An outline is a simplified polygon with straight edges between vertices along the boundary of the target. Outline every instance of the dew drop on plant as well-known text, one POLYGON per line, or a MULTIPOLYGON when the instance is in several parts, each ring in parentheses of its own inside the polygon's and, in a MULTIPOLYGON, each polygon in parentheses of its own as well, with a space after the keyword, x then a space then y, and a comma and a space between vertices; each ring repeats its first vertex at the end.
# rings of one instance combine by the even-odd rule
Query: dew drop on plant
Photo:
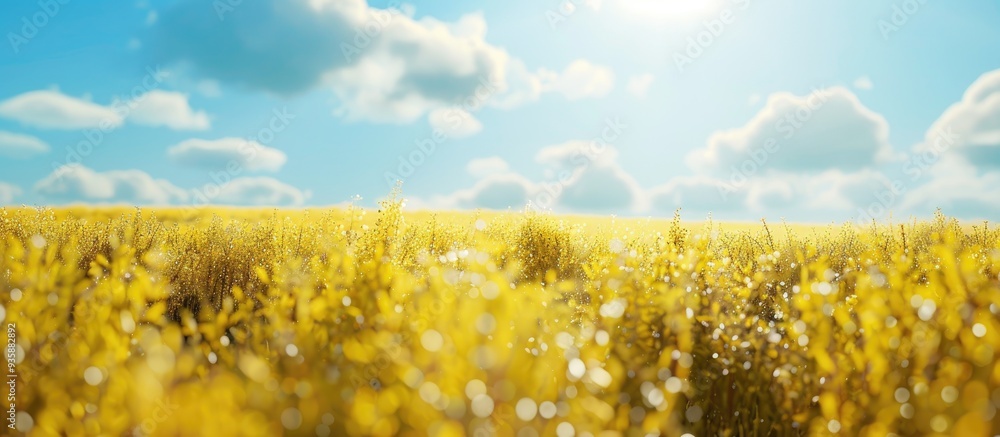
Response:
POLYGON ((533 420, 536 416, 538 407, 533 399, 529 398, 522 398, 517 403, 515 409, 515 413, 520 420, 527 422, 533 420))
POLYGON ((839 421, 835 420, 831 420, 828 422, 827 429, 832 433, 839 433, 841 429, 841 424, 839 421))
POLYGON ((429 330, 424 332, 421 336, 421 345, 427 350, 431 352, 435 352, 439 351, 442 347, 444 342, 443 336, 439 332, 435 330, 429 330))
POLYGON ((96 386, 100 384, 104 380, 104 376, 101 370, 96 367, 91 366, 87 368, 84 372, 84 378, 87 383, 92 386, 96 386))
POLYGON ((950 404, 955 402, 958 398, 959 394, 958 390, 953 386, 947 386, 942 389, 941 393, 941 397, 943 401, 950 404))
POLYGON ((976 323, 973 327, 972 329, 973 333, 976 337, 980 338, 984 337, 987 333, 987 331, 986 326, 980 323, 976 323))
POLYGON ((545 401, 540 404, 539 409, 539 414, 542 418, 547 419, 554 418, 557 412, 557 408, 555 404, 549 401, 545 401))
POLYGON ((574 426, 567 422, 563 422, 558 425, 556 429, 556 433, 558 437, 572 437, 576 435, 574 426))
POLYGON ((901 404, 907 403, 910 397, 910 391, 905 388, 901 387, 896 389, 894 393, 894 397, 897 402, 901 404))
POLYGON ((303 418, 301 413, 298 409, 294 408, 288 408, 283 411, 281 415, 281 420, 282 424, 286 429, 291 430, 297 430, 301 426, 303 418))

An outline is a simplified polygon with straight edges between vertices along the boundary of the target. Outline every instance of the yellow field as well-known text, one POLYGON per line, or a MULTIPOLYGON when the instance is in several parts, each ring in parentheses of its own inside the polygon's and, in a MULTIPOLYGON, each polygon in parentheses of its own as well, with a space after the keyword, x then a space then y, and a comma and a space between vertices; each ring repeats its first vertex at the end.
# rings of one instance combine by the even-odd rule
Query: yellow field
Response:
POLYGON ((748 225, 563 217, 527 213, 403 214, 391 199, 379 211, 191 210, 0 210, 0 318, 7 324, 14 384, 4 406, 14 404, 16 427, 33 435, 503 435, 507 436, 786 435, 941 435, 988 436, 1000 433, 1000 319, 1000 232, 995 228, 946 220, 869 227, 796 227, 773 223, 748 225))

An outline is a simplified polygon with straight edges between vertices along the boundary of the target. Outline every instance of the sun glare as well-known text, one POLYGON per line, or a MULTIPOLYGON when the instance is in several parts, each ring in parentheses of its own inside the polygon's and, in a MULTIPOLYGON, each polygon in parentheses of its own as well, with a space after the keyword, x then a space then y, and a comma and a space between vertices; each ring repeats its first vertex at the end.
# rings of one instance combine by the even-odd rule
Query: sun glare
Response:
POLYGON ((718 5, 718 0, 623 0, 623 4, 628 11, 655 19, 688 20, 700 18, 708 14, 717 9, 718 5))

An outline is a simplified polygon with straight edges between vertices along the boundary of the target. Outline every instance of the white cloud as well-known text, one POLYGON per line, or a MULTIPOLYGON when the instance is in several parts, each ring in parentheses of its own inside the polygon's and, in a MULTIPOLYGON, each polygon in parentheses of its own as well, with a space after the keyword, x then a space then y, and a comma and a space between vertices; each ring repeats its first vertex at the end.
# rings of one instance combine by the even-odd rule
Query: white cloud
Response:
POLYGON ((159 90, 153 90, 129 102, 131 109, 126 120, 133 123, 149 126, 164 126, 176 130, 206 130, 210 128, 209 116, 203 111, 196 111, 191 108, 186 94, 159 90))
POLYGON ((873 89, 874 85, 871 79, 867 76, 863 76, 856 79, 853 84, 856 89, 863 90, 869 90, 873 89))
POLYGON ((961 101, 949 106, 928 131, 924 142, 916 148, 919 153, 933 148, 944 150, 954 147, 965 157, 978 165, 1000 167, 1000 69, 981 75, 966 91, 961 101))
POLYGON ((311 197, 311 192, 301 190, 272 178, 262 177, 251 177, 235 178, 223 184, 209 184, 199 189, 189 190, 179 188, 167 180, 156 179, 144 172, 136 170, 98 172, 83 166, 68 166, 54 172, 36 184, 35 191, 52 201, 71 203, 150 205, 199 205, 214 204, 249 206, 301 206, 311 197))
POLYGON ((642 74, 644 75, 634 76, 629 80, 627 87, 629 93, 636 97, 643 98, 646 96, 655 79, 652 74, 642 74))
POLYGON ((700 177, 675 177, 665 184, 649 190, 647 194, 650 210, 655 213, 667 213, 678 208, 683 208, 688 211, 700 214, 711 213, 719 213, 743 209, 746 207, 747 195, 745 187, 733 187, 729 189, 724 189, 721 181, 699 176, 700 177))
POLYGON ((828 169, 855 171, 894 158, 889 140, 888 122, 880 115, 863 106, 854 94, 841 86, 817 91, 803 97, 787 93, 777 93, 770 96, 765 106, 745 126, 713 134, 705 148, 695 150, 687 156, 688 165, 700 171, 728 175, 738 171, 753 173, 766 170, 789 172, 811 172, 828 169))
POLYGON ((144 172, 137 170, 98 172, 83 166, 66 166, 54 172, 36 184, 35 190, 46 197, 56 201, 73 202, 77 201, 107 204, 165 205, 185 202, 190 197, 188 193, 165 180, 154 178, 144 172))
POLYGON ((334 113, 347 119, 389 123, 410 123, 439 108, 460 104, 469 113, 484 105, 507 108, 535 100, 545 91, 559 91, 573 99, 603 95, 610 91, 611 70, 578 60, 561 75, 546 71, 530 72, 521 61, 509 55, 505 50, 486 41, 487 24, 481 13, 468 14, 451 23, 426 16, 416 20, 408 8, 386 10, 369 7, 364 0, 274 0, 243 3, 221 21, 216 14, 205 14, 203 3, 184 0, 160 14, 157 50, 161 61, 189 65, 197 75, 223 82, 288 95, 324 86, 330 88, 342 104, 334 113), (543 89, 542 76, 551 81, 547 89, 543 89))
MULTIPOLYGON (((479 208, 495 210, 520 209, 529 203, 537 190, 534 184, 526 178, 520 175, 512 173, 502 173, 487 176, 478 181, 473 187, 457 191, 449 195, 433 197, 430 202, 426 202, 428 206, 447 209, 458 208, 468 209, 473 208, 479 208)), ((417 204, 424 204, 418 199, 417 204)))
POLYGON ((747 185, 747 206, 753 210, 762 213, 801 209, 807 211, 824 211, 850 213, 853 209, 867 204, 875 200, 878 193, 891 187, 891 181, 880 172, 870 169, 864 169, 849 173, 838 170, 827 170, 819 173, 805 174, 784 174, 750 180, 747 185))
POLYGON ((574 174, 568 181, 562 184, 562 192, 557 196, 555 205, 557 210, 599 212, 634 212, 646 210, 644 193, 641 187, 631 175, 617 165, 607 166, 596 165, 578 170, 574 174))
POLYGON ((10 204, 15 198, 24 192, 17 186, 11 184, 0 182, 0 205, 5 204, 10 204))
POLYGON ((17 158, 24 158, 40 154, 47 153, 50 149, 49 145, 36 137, 4 131, 0 131, 0 155, 17 158))
POLYGON ((592 163, 604 166, 614 166, 618 157, 618 150, 601 142, 580 140, 573 140, 567 142, 542 148, 536 155, 535 160, 540 163, 553 166, 563 170, 568 169, 573 169, 588 166, 592 163))
POLYGON ((311 196, 311 192, 301 190, 272 178, 264 177, 246 177, 244 178, 237 178, 222 186, 208 185, 202 188, 201 193, 209 195, 210 203, 245 206, 302 206, 311 196))
POLYGON ((189 106, 187 94, 157 90, 150 91, 132 100, 117 100, 107 106, 65 95, 56 90, 40 90, 25 93, 0 102, 0 117, 12 119, 33 127, 45 129, 79 129, 98 128, 106 131, 121 126, 126 120, 132 123, 150 126, 165 126, 175 130, 204 130, 210 127, 209 116, 203 111, 195 111, 189 106))
POLYGON ((960 218, 995 219, 1000 208, 1000 128, 1000 71, 985 74, 928 130, 926 139, 914 148, 917 165, 912 160, 901 168, 908 178, 890 179, 878 165, 897 161, 888 140, 888 124, 884 118, 862 105, 855 95, 843 87, 821 90, 805 98, 782 92, 770 96, 762 110, 743 127, 713 134, 706 147, 689 156, 697 175, 668 177, 664 184, 645 190, 618 163, 618 151, 612 147, 596 149, 600 142, 572 141, 539 150, 535 160, 548 167, 543 180, 532 180, 511 171, 501 158, 486 158, 468 164, 486 175, 475 186, 427 204, 504 209, 525 202, 562 212, 636 212, 667 213, 682 206, 687 214, 717 213, 724 218, 745 220, 748 213, 775 219, 866 222, 872 214, 878 221, 887 219, 890 210, 897 219, 908 214, 928 214, 938 207, 960 218), (744 162, 754 162, 753 171, 740 170, 744 162))
POLYGON ((610 93, 614 87, 615 76, 613 71, 609 68, 593 64, 586 60, 580 59, 573 62, 560 74, 548 71, 544 71, 542 75, 542 87, 543 91, 559 92, 571 101, 594 97, 603 97, 610 93))
POLYGON ((856 172, 846 173, 839 170, 827 170, 819 173, 799 174, 778 173, 763 177, 750 178, 739 185, 705 176, 685 177, 675 177, 665 184, 648 191, 651 212, 664 213, 680 207, 689 213, 702 214, 712 213, 722 217, 746 219, 746 214, 751 212, 762 216, 810 219, 819 211, 837 219, 844 220, 858 208, 877 201, 879 195, 891 188, 891 181, 880 172, 870 169, 864 169, 856 172))
POLYGON ((92 102, 65 95, 55 90, 40 90, 27 92, 0 102, 0 117, 12 119, 33 127, 47 129, 74 129, 116 127, 122 124, 122 115, 110 108, 99 105, 92 102))
POLYGON ((539 209, 568 213, 640 213, 667 214, 680 207, 688 214, 699 215, 715 214, 716 217, 745 220, 747 212, 770 217, 785 217, 796 220, 813 220, 817 211, 844 221, 859 208, 880 201, 880 196, 892 189, 892 182, 880 172, 869 168, 847 173, 836 169, 810 173, 773 173, 766 177, 752 177, 737 185, 709 176, 674 176, 662 185, 645 190, 616 160, 617 151, 610 147, 599 154, 589 150, 586 142, 574 141, 542 149, 535 158, 549 168, 542 180, 532 180, 510 170, 504 160, 495 157, 472 160, 468 166, 471 172, 482 175, 473 187, 457 191, 449 195, 432 197, 429 201, 414 198, 415 204, 429 208, 460 208, 517 209, 527 204, 539 209))
POLYGON ((264 171, 275 172, 280 170, 288 160, 286 154, 279 150, 265 146, 255 141, 230 137, 215 140, 191 139, 182 142, 168 149, 168 156, 175 162, 185 165, 209 169, 242 172, 243 171, 264 171))
POLYGON ((466 169, 468 173, 478 178, 481 178, 498 174, 507 173, 509 170, 509 166, 507 162, 501 158, 495 156, 493 157, 474 159, 467 164, 466 169))
POLYGON ((932 213, 935 208, 941 208, 945 213, 959 216, 968 219, 990 219, 995 221, 1000 212, 1000 175, 1000 171, 982 171, 966 160, 947 155, 929 170, 930 178, 928 183, 906 192, 899 204, 900 210, 926 215, 932 213))
POLYGON ((432 128, 439 130, 450 138, 457 139, 466 138, 474 135, 480 132, 483 127, 480 121, 475 118, 472 114, 460 108, 455 107, 438 109, 429 113, 428 120, 432 128))
MULTIPOLYGON (((383 20, 386 24, 378 35, 366 46, 355 45, 359 52, 348 61, 339 62, 324 76, 344 105, 339 111, 348 118, 385 122, 411 122, 434 109, 459 104, 471 111, 508 88, 503 76, 511 57, 503 50, 485 42, 486 23, 481 14, 464 15, 456 23, 447 23, 428 17, 416 20, 399 13, 383 20), (464 103, 471 99, 475 100, 473 106, 464 103)), ((368 7, 360 13, 368 16, 368 22, 380 22, 378 17, 385 13, 368 7)), ((340 57, 342 51, 338 48, 335 56, 340 57)), ((353 41, 353 35, 343 40, 353 41)))
POLYGON ((914 156, 905 168, 911 183, 926 179, 926 183, 906 192, 900 209, 928 215, 936 207, 944 208, 945 213, 958 215, 964 218, 995 219, 1000 212, 1000 159, 1000 69, 982 75, 966 91, 960 101, 947 108, 926 133, 924 141, 914 147, 914 156))
POLYGON ((540 188, 544 190, 552 199, 551 205, 545 205, 548 201, 538 201, 542 207, 551 207, 556 210, 598 212, 621 211, 638 211, 646 208, 645 199, 642 189, 632 176, 621 168, 617 161, 619 151, 615 147, 596 141, 571 141, 541 149, 536 156, 536 161, 549 167, 548 180, 539 183, 540 188))
POLYGON ((480 97, 476 96, 470 101, 478 106, 485 105, 499 109, 508 110, 537 101, 543 93, 550 90, 543 89, 542 77, 548 74, 544 70, 540 72, 531 72, 522 60, 511 58, 500 75, 489 76, 485 82, 489 85, 481 87, 480 97))
POLYGON ((530 204, 533 208, 563 212, 634 212, 646 209, 646 198, 642 189, 633 177, 621 168, 616 161, 618 152, 610 144, 599 148, 597 143, 588 141, 572 141, 544 148, 536 156, 536 161, 546 166, 545 177, 538 181, 533 181, 522 175, 511 171, 507 163, 499 157, 477 159, 468 163, 467 170, 478 177, 479 181, 471 188, 457 191, 449 195, 435 197, 429 202, 421 202, 418 198, 418 203, 448 207, 501 209, 516 208, 530 204))

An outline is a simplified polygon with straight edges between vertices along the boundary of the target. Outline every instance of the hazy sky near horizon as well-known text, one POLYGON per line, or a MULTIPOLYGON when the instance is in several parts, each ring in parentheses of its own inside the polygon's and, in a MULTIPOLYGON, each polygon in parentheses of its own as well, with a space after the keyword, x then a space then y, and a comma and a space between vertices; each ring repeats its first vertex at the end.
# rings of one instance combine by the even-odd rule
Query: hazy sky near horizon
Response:
POLYGON ((352 201, 371 207, 400 180, 410 208, 521 210, 525 205, 567 213, 665 216, 682 206, 685 217, 735 220, 778 219, 817 222, 922 217, 937 209, 964 219, 1000 219, 1000 25, 1000 2, 984 0, 945 1, 797 2, 789 0, 472 0, 463 2, 330 0, 99 1, 43 0, 2 3, 0 16, 0 205, 126 204, 157 205, 326 206, 352 201))

